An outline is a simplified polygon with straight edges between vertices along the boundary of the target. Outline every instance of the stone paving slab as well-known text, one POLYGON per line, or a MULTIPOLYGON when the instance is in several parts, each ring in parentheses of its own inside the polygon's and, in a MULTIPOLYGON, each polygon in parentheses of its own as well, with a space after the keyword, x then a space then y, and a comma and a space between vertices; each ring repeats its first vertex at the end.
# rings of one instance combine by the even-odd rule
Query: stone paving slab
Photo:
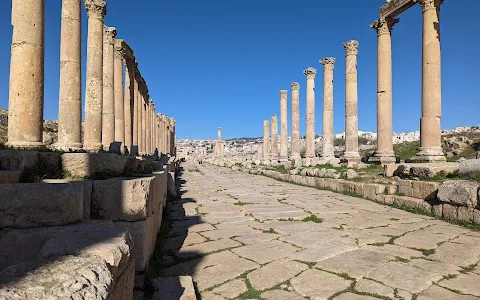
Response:
POLYGON ((411 213, 358 198, 276 181, 267 177, 251 175, 205 164, 198 167, 202 172, 189 172, 188 162, 184 165, 185 193, 181 196, 188 200, 173 203, 175 220, 171 234, 183 234, 169 239, 169 245, 179 245, 181 240, 185 239, 175 255, 181 258, 176 264, 163 270, 164 276, 191 275, 203 299, 235 299, 249 287, 264 299, 303 299, 308 296, 312 299, 324 299, 336 295, 333 299, 348 300, 365 300, 376 299, 373 294, 394 299, 394 288, 398 297, 411 300, 416 294, 417 300, 480 300, 478 285, 480 281, 480 233, 425 216, 411 213), (320 223, 302 222, 302 218, 313 214, 324 220, 320 223), (285 283, 291 291, 280 289, 279 285, 285 283), (195 253, 201 257, 192 256, 187 253, 195 253), (183 212, 188 213, 187 217, 181 217, 183 212), (360 291, 371 295, 359 295, 360 291))

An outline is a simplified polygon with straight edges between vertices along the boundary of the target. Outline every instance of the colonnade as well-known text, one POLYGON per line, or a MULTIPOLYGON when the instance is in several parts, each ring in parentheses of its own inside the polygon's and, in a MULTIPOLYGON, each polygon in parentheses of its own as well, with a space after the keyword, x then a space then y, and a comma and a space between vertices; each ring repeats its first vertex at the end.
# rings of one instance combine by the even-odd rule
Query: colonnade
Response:
MULTIPOLYGON (((117 33, 116 28, 104 25, 104 18, 107 13, 107 2, 100 0, 83 0, 88 17, 88 32, 86 68, 85 119, 82 140, 81 49, 81 18, 82 0, 62 0, 59 103, 58 140, 54 147, 68 151, 82 149, 90 151, 108 150, 112 142, 122 142, 132 154, 148 154, 159 153, 175 155, 175 120, 157 112, 154 102, 149 96, 148 87, 138 68, 138 63, 131 49, 125 41, 116 37, 117 33)), ((18 148, 31 148, 43 146, 44 72, 44 56, 45 0, 13 0, 12 5, 12 16, 13 32, 10 76, 8 145, 18 148)))

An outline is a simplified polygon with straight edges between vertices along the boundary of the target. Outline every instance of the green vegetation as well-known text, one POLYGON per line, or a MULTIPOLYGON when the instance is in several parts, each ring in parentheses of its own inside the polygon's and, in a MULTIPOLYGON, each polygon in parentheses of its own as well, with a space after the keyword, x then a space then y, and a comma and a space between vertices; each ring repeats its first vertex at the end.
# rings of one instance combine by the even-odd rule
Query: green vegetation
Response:
POLYGON ((239 201, 237 202, 235 202, 234 205, 240 206, 244 206, 249 204, 253 204, 251 203, 239 201))
POLYGON ((267 233, 278 234, 278 232, 277 232, 272 228, 267 229, 269 230, 263 230, 263 233, 267 233))
POLYGON ((420 146, 420 142, 419 141, 415 141, 413 142, 407 142, 399 144, 394 144, 393 148, 394 148, 395 155, 399 156, 401 160, 403 160, 410 159, 416 155, 420 146))
POLYGON ((319 218, 318 217, 314 215, 311 215, 307 217, 303 219, 302 218, 302 222, 307 222, 322 223, 323 221, 323 219, 319 218))

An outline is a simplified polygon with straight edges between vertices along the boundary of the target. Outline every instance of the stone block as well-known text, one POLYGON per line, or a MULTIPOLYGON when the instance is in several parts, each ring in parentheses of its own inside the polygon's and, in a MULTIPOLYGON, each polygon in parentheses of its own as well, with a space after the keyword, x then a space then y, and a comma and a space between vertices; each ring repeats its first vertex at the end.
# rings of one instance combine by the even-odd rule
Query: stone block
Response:
POLYGON ((473 222, 476 224, 480 224, 480 210, 474 209, 473 216, 473 222))
POLYGON ((50 178, 59 178, 62 176, 63 172, 61 162, 61 153, 57 152, 39 152, 38 155, 38 168, 41 168, 49 177, 50 178))
POLYGON ((398 187, 398 191, 397 192, 402 195, 409 197, 413 197, 413 187, 412 183, 415 181, 409 180, 397 180, 398 187))
POLYGON ((433 204, 432 207, 432 212, 435 216, 439 217, 443 217, 443 205, 441 204, 433 204))
POLYGON ((480 159, 470 159, 461 162, 459 168, 459 174, 468 174, 476 172, 480 172, 480 159))
POLYGON ((72 176, 85 178, 86 177, 113 177, 120 176, 124 171, 127 162, 129 158, 126 156, 108 153, 66 153, 61 155, 62 166, 63 170, 71 174, 72 176))
POLYGON ((427 202, 422 199, 404 196, 399 196, 395 195, 394 198, 394 202, 399 205, 402 206, 413 208, 417 208, 429 213, 432 211, 431 205, 427 202))
POLYGON ((427 200, 435 200, 436 198, 437 191, 439 186, 439 183, 435 182, 431 182, 413 181, 412 184, 412 197, 427 200))
POLYGON ((30 168, 35 166, 38 161, 38 151, 23 150, 1 149, 0 152, 0 169, 5 170, 13 170, 22 171, 26 168, 30 168))
POLYGON ((448 181, 443 184, 439 187, 437 196, 440 201, 473 208, 477 207, 478 201, 478 192, 480 184, 474 181, 460 180, 456 181, 448 181))
POLYGON ((325 180, 322 178, 316 178, 316 187, 320 189, 325 189, 325 180))
POLYGON ((126 159, 126 163, 124 168, 124 172, 128 174, 131 174, 136 173, 139 168, 140 160, 135 157, 131 156, 128 156, 126 159))
POLYGON ((383 167, 383 176, 386 177, 392 177, 394 176, 394 172, 398 169, 397 168, 396 164, 392 163, 390 164, 384 164, 383 167))
POLYGON ((57 184, 31 183, 5 184, 1 186, 0 203, 0 229, 11 227, 21 228, 45 226, 65 225, 80 221, 83 217, 83 187, 81 184, 73 183, 57 184))
POLYGON ((125 155, 127 152, 128 151, 125 146, 123 142, 112 142, 109 147, 109 152, 112 153, 120 155, 125 155))
POLYGON ((470 207, 459 206, 457 210, 457 216, 458 220, 468 222, 473 222, 474 220, 474 213, 475 209, 470 207))
POLYGON ((20 181, 22 173, 21 171, 14 171, 4 170, 0 170, 0 184, 9 184, 20 183, 20 181))
POLYGON ((309 177, 305 178, 306 180, 306 186, 312 187, 316 187, 316 178, 314 177, 309 177))
POLYGON ((153 175, 148 177, 132 178, 114 178, 107 180, 95 180, 93 186, 91 210, 92 218, 101 219, 107 219, 115 221, 136 221, 145 220, 152 215, 156 206, 154 202, 159 200, 154 198, 154 192, 158 179, 153 175))
POLYGON ((77 182, 83 186, 83 219, 88 220, 86 219, 90 219, 91 209, 91 201, 92 195, 93 181, 91 180, 80 180, 60 179, 46 179, 41 182, 50 184, 63 183, 77 182))
POLYGON ((188 276, 179 276, 177 277, 169 277, 155 278, 151 281, 154 291, 153 296, 149 299, 154 300, 174 299, 183 300, 197 300, 193 283, 192 277, 188 276))
POLYGON ((377 195, 384 195, 385 189, 385 185, 377 184, 364 184, 363 187, 363 196, 368 199, 373 200, 377 200, 377 195))
POLYGON ((392 195, 396 194, 398 190, 398 186, 396 185, 387 185, 385 189, 387 194, 388 195, 392 195))
POLYGON ((458 207, 453 205, 452 205, 445 203, 442 206, 443 213, 443 217, 447 219, 456 220, 458 219, 458 213, 457 215, 458 207))
POLYGON ((353 183, 355 184, 355 193, 358 195, 362 195, 363 197, 364 193, 364 183, 358 182, 353 183))

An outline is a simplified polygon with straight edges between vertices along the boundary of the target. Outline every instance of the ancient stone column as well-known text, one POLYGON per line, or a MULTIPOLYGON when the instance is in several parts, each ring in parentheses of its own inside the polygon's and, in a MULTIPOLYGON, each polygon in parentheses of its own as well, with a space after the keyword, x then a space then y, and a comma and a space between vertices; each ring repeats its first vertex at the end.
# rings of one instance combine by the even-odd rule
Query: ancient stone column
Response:
POLYGON ((170 147, 170 152, 171 156, 175 156, 176 155, 175 146, 175 130, 176 124, 175 119, 171 118, 170 121, 171 134, 170 147))
POLYGON ((103 96, 102 117, 103 115, 102 124, 102 142, 104 149, 108 150, 111 143, 115 141, 115 102, 114 79, 114 73, 115 57, 114 59, 116 30, 114 27, 110 27, 104 26, 104 39, 103 62, 103 96))
POLYGON ((317 70, 314 68, 310 67, 303 71, 307 79, 306 94, 306 155, 307 161, 310 161, 315 158, 315 77, 317 70))
POLYGON ((291 132, 292 130, 291 137, 291 158, 297 161, 301 159, 300 154, 300 127, 299 104, 299 83, 294 82, 291 84, 292 96, 292 127, 291 132))
POLYGON ((149 133, 150 131, 150 126, 149 122, 150 116, 150 102, 148 99, 145 103, 145 153, 149 154, 150 153, 150 138, 151 138, 149 133))
POLYGON ((59 98, 58 129, 58 140, 55 146, 58 149, 67 150, 71 149, 74 150, 82 148, 81 135, 82 120, 81 71, 81 0, 62 0, 62 13, 60 55, 60 75, 59 98))
POLYGON ((349 162, 355 163, 360 161, 360 156, 358 150, 358 102, 357 79, 357 58, 359 45, 359 41, 354 40, 343 43, 346 53, 346 76, 345 99, 345 149, 344 158, 349 162))
POLYGON ((115 102, 114 106, 115 110, 115 141, 124 143, 125 141, 124 101, 124 97, 123 72, 123 59, 125 54, 124 49, 123 40, 116 40, 115 45, 115 54, 114 56, 115 60, 114 67, 114 96, 115 102))
POLYGON ((441 62, 440 39, 440 21, 439 17, 440 9, 443 0, 419 0, 423 11, 422 65, 422 116, 420 120, 420 150, 417 154, 417 159, 430 162, 441 161, 447 161, 441 146, 441 129, 440 125, 442 96, 441 93, 441 62))
POLYGON ((88 29, 86 79, 85 112, 84 145, 84 149, 97 151, 102 149, 102 115, 103 93, 103 49, 104 17, 106 14, 106 2, 101 0, 85 0, 85 7, 87 11, 88 19, 88 29))
POLYGON ((130 153, 132 152, 133 138, 132 134, 133 130, 132 126, 133 126, 134 88, 134 81, 135 83, 134 74, 134 62, 131 60, 126 60, 126 65, 125 88, 124 115, 125 125, 125 145, 128 149, 130 153))
POLYGON ((146 144, 146 100, 143 94, 141 96, 141 114, 140 112, 141 118, 141 132, 139 136, 140 138, 140 153, 145 154, 147 153, 146 144))
POLYGON ((28 148, 41 146, 43 143, 43 118, 44 94, 44 0, 12 0, 12 18, 13 32, 11 48, 11 52, 8 123, 8 145, 15 147, 24 147, 28 148))
POLYGON ((278 161, 279 157, 278 148, 278 120, 276 115, 271 116, 271 139, 272 143, 271 148, 271 160, 274 161, 278 161))
MULTIPOLYGON (((138 153, 140 154, 142 151, 142 111, 143 103, 142 105, 143 100, 141 94, 141 90, 142 88, 139 81, 139 85, 137 93, 137 108, 136 106, 137 112, 137 122, 136 126, 137 132, 137 139, 138 153)), ((139 80, 137 77, 137 81, 139 80)))
POLYGON ((217 150, 218 152, 217 157, 222 158, 223 158, 224 155, 223 150, 222 132, 222 131, 221 127, 218 127, 218 133, 217 146, 217 150))
POLYGON ((280 154, 279 161, 284 162, 288 161, 288 141, 287 108, 287 90, 282 90, 278 93, 280 93, 280 154))
MULTIPOLYGON (((138 88, 138 81, 135 74, 133 77, 133 79, 134 90, 133 93, 133 104, 132 108, 133 112, 132 113, 133 117, 132 126, 132 152, 137 155, 138 149, 138 97, 139 93, 138 88)), ((133 72, 136 72, 136 67, 135 65, 135 71, 133 72)))
POLYGON ((319 62, 324 66, 324 84, 323 93, 324 91, 323 100, 323 128, 322 132, 323 138, 323 148, 322 157, 326 159, 334 158, 334 143, 333 120, 333 77, 335 58, 331 57, 327 57, 319 62))
POLYGON ((393 147, 392 103, 392 59, 391 36, 391 32, 398 19, 386 18, 382 18, 370 25, 377 31, 378 42, 377 47, 377 148, 373 157, 369 157, 369 161, 376 162, 383 164, 395 163, 395 157, 393 147))
POLYGON ((268 120, 264 120, 264 132, 263 143, 264 151, 263 149, 264 156, 263 158, 265 162, 269 161, 270 159, 270 145, 269 147, 270 139, 270 121, 268 120))

